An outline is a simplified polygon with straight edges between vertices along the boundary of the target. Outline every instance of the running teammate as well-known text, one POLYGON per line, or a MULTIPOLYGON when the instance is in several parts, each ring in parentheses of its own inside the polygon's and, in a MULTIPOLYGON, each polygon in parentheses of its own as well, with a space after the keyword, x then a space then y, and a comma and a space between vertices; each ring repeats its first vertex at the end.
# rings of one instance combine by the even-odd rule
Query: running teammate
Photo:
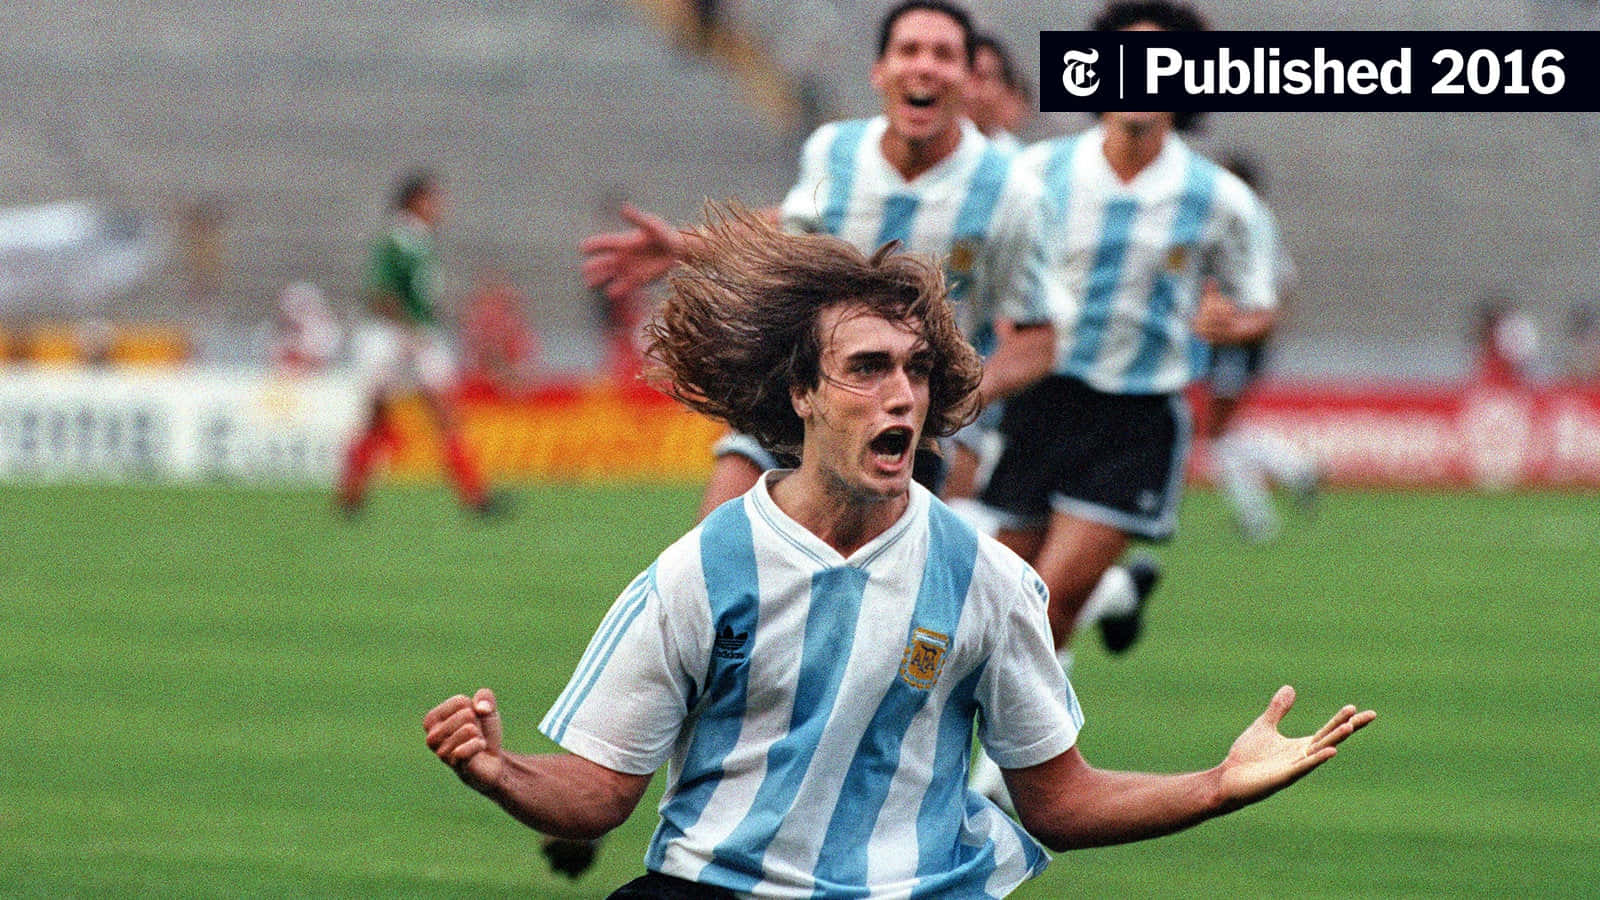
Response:
POLYGON ((1026 84, 1007 48, 996 36, 981 32, 974 39, 974 57, 966 104, 968 116, 977 128, 997 146, 1013 154, 1023 148, 1017 135, 1027 120, 1031 98, 1026 84))
POLYGON ((668 766, 659 823, 644 861, 648 873, 611 895, 615 898, 835 898, 1003 896, 1048 864, 1045 850, 1111 844, 1169 834, 1264 798, 1314 770, 1375 715, 1346 705, 1312 736, 1288 739, 1276 727, 1295 697, 1285 686, 1215 768, 1175 776, 1111 771, 1090 767, 1075 745, 1084 717, 1053 655, 1044 586, 1028 566, 998 543, 975 532, 911 478, 913 449, 928 435, 948 434, 967 419, 981 364, 958 330, 937 268, 887 247, 868 257, 835 237, 785 235, 753 216, 733 215, 699 234, 650 335, 670 392, 694 408, 801 457, 798 469, 772 472, 662 553, 619 597, 541 728, 564 752, 524 756, 503 748, 501 715, 490 689, 446 699, 423 717, 427 744, 461 779, 531 828, 582 839, 600 835, 627 819, 659 767, 668 766), (1018 799, 1019 826, 965 787, 974 727, 1018 799))
MULTIPOLYGON (((1132 537, 1161 541, 1173 535, 1191 435, 1191 420, 1181 392, 1199 372, 1192 334, 1210 340, 1245 340, 1244 318, 1274 306, 1269 249, 1251 240, 1249 219, 1258 204, 1243 182, 1195 153, 1174 133, 1192 126, 1198 113, 1105 112, 1097 126, 1083 133, 1035 144, 1017 162, 1040 175, 1046 196, 1042 229, 1060 298, 1055 324, 1059 341, 1053 374, 1007 402, 1001 432, 1006 444, 980 499, 1003 522, 1000 539, 1033 563, 1050 588, 1052 625, 1058 646, 1065 649, 1077 627, 1097 621, 1112 652, 1126 650, 1138 637, 1143 606, 1158 573, 1149 561, 1117 567, 1132 537), (1213 278, 1233 303, 1201 303, 1201 285, 1213 278)), ((1095 30, 1148 29, 1193 31, 1205 28, 1201 17, 1187 6, 1157 0, 1111 3, 1094 22, 1095 30)), ((1255 324, 1270 328, 1270 315, 1255 324)))
MULTIPOLYGON (((1285 488, 1303 509, 1313 506, 1322 480, 1321 466, 1313 456, 1281 437, 1236 423, 1235 415, 1248 390, 1259 378, 1266 362, 1268 338, 1276 323, 1260 329, 1247 320, 1240 323, 1242 332, 1259 336, 1241 343, 1217 343, 1211 346, 1207 373, 1208 393, 1206 422, 1211 434, 1211 450, 1218 478, 1239 531, 1248 542, 1265 543, 1277 537, 1281 524, 1269 491, 1274 484, 1285 488)), ((1273 286, 1282 308, 1295 283, 1295 268, 1270 209, 1263 202, 1255 218, 1256 240, 1272 248, 1273 286)), ((1261 196, 1260 171, 1252 160, 1239 154, 1228 154, 1219 162, 1261 196)), ((1271 310, 1255 313, 1260 316, 1274 316, 1271 310)), ((1217 291, 1216 285, 1208 285, 1207 291, 1217 291)))

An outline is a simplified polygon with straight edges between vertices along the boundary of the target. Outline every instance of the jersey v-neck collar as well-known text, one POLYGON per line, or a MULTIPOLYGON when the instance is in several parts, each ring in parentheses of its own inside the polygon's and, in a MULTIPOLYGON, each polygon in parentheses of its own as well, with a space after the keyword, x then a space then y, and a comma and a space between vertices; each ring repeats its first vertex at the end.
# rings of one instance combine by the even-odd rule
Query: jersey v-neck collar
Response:
POLYGON ((770 492, 770 480, 790 473, 783 471, 764 475, 749 494, 751 506, 755 513, 784 540, 785 545, 811 564, 826 569, 848 566, 865 570, 910 531, 912 526, 926 511, 929 495, 925 488, 914 482, 910 485, 909 500, 903 513, 883 532, 846 557, 784 512, 773 499, 770 492))
POLYGON ((982 145, 986 140, 968 120, 957 120, 961 138, 954 149, 945 157, 908 181, 900 172, 883 154, 882 139, 888 128, 887 117, 880 114, 872 119, 868 131, 863 137, 870 147, 871 155, 885 181, 896 188, 916 191, 924 189, 926 185, 939 183, 968 160, 981 153, 982 145))
POLYGON ((1115 172, 1105 154, 1104 145, 1106 135, 1104 126, 1096 125, 1087 135, 1084 150, 1093 154, 1096 176, 1114 187, 1115 192, 1145 198, 1168 193, 1171 185, 1182 179, 1185 160, 1188 154, 1187 145, 1177 133, 1171 131, 1166 135, 1161 149, 1155 158, 1129 181, 1124 182, 1115 172))

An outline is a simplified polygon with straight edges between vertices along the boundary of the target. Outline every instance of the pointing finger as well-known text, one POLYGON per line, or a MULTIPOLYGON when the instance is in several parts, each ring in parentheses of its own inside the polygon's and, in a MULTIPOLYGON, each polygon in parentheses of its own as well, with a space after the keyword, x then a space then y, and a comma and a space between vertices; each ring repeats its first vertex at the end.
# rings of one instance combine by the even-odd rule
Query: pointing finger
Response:
POLYGON ((624 204, 619 210, 621 217, 634 225, 649 232, 660 232, 665 226, 664 221, 653 215, 644 212, 630 204, 624 204))

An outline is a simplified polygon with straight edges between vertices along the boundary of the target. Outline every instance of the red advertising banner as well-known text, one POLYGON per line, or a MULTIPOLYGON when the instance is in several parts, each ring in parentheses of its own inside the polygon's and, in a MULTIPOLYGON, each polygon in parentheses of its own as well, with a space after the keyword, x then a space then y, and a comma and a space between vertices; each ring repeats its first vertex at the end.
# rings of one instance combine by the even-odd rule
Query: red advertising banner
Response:
MULTIPOLYGON (((1249 398, 1239 425, 1263 429, 1294 442, 1318 456, 1333 484, 1504 489, 1520 487, 1600 488, 1600 387, 1513 388, 1485 385, 1338 384, 1273 382, 1264 384, 1249 398)), ((1209 464, 1203 452, 1196 454, 1196 471, 1206 472, 1209 464)))

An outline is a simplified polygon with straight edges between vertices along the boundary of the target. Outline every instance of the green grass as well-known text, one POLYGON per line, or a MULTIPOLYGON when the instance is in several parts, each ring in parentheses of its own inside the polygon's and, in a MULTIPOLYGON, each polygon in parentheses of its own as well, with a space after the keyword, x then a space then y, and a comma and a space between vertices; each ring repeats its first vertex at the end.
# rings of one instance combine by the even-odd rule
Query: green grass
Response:
MULTIPOLYGON (((577 884, 549 875, 530 832, 461 786, 425 749, 419 718, 437 699, 486 684, 498 690, 514 749, 547 749, 535 730, 613 595, 691 522, 693 489, 530 487, 514 520, 487 525, 463 516, 442 490, 381 491, 356 524, 330 516, 325 494, 214 489, 0 487, 0 894, 28 896, 475 896, 597 897, 638 872, 653 821, 654 795, 610 841, 597 868, 577 884)), ((1195 491, 1186 503, 1178 541, 1157 550, 1168 570, 1138 651, 1114 660, 1085 639, 1073 678, 1090 720, 1079 745, 1096 765, 1169 771, 1212 765, 1280 683, 1295 683, 1302 697, 1285 728, 1307 732, 1346 700, 1377 708, 1380 718, 1325 769, 1267 803, 1159 842, 1066 854, 1017 896, 1591 895, 1600 890, 1600 740, 1600 539, 1591 496, 1339 493, 1268 549, 1239 545, 1215 495, 1195 491)))

